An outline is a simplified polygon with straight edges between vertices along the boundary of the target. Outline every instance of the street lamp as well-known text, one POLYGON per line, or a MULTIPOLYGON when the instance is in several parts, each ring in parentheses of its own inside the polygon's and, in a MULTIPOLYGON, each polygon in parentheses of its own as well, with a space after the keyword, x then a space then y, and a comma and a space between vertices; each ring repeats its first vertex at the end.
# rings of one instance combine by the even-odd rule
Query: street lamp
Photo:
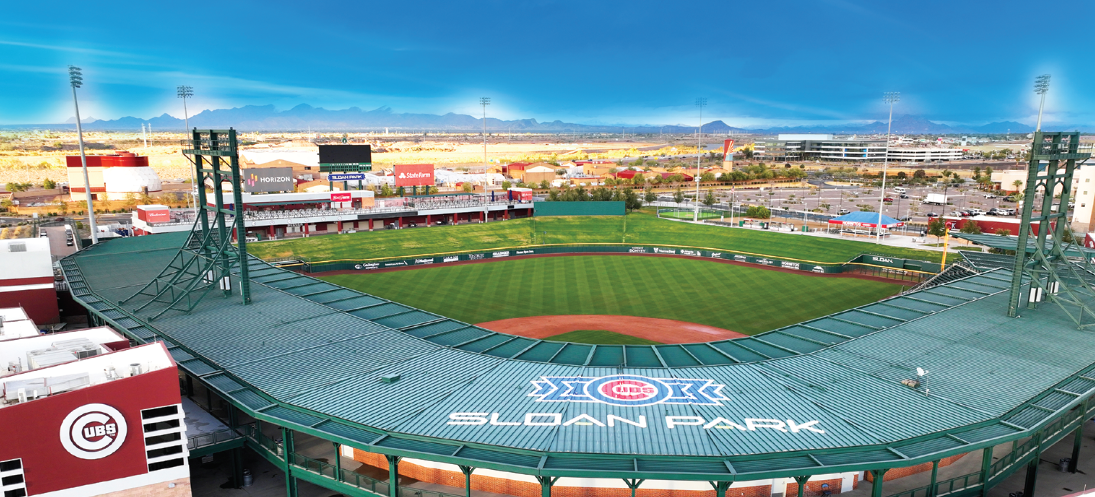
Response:
POLYGON ((487 163, 487 146, 486 123, 486 108, 490 103, 490 97, 480 97, 480 103, 483 108, 483 155, 484 167, 487 163))
POLYGON ((880 243, 881 238, 882 221, 884 201, 886 193, 885 191, 887 176, 888 160, 888 156, 892 124, 893 104, 899 101, 900 92, 884 92, 884 101, 889 104, 889 114, 885 153, 884 160, 884 166, 882 178, 882 185, 880 199, 878 219, 878 223, 876 227, 876 243, 880 243))
MULTIPOLYGON (((186 132, 184 136, 190 133, 190 129, 188 123, 188 113, 186 103, 186 99, 193 97, 193 87, 181 85, 177 87, 177 97, 183 99, 184 111, 184 120, 186 132)), ((191 169, 192 182, 191 197, 194 201, 194 205, 196 209, 196 190, 197 186, 196 182, 195 171, 191 169)), ((191 137, 187 136, 188 142, 191 137)))
POLYGON ((69 68, 70 83, 73 95, 79 147, 81 157, 81 161, 89 224, 89 228, 91 232, 91 239, 93 244, 97 243, 97 229, 95 221, 92 199, 91 188, 88 175, 85 150, 82 135, 82 128, 80 118, 76 89, 82 87, 82 73, 80 68, 75 66, 70 65, 69 68))
POLYGON ((1034 88, 1035 93, 1040 95, 1041 99, 1036 129, 1036 132, 1040 131, 1040 125, 1041 127, 1043 108, 1044 108, 1045 96, 1048 91, 1051 76, 1048 74, 1044 74, 1036 77, 1034 88))
POLYGON ((696 104, 699 108, 699 126, 697 132, 697 166, 696 175, 694 179, 696 186, 696 194, 694 200, 694 222, 698 222, 699 208, 700 174, 700 167, 702 144, 701 145, 702 135, 702 108, 707 105, 707 98, 696 98, 696 104))

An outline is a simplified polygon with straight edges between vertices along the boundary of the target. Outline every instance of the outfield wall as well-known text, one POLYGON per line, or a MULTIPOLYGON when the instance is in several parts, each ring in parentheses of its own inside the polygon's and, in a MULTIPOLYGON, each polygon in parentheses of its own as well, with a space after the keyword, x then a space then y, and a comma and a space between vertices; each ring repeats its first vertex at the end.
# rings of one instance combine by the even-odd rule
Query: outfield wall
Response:
POLYGON ((788 270, 822 274, 834 274, 853 272, 908 281, 919 281, 938 272, 940 264, 866 254, 861 255, 846 263, 828 263, 703 248, 655 245, 596 244, 592 245, 551 245, 516 248, 502 248, 470 252, 416 255, 403 258, 309 262, 287 267, 309 273, 335 271, 358 270, 364 271, 506 258, 520 256, 600 253, 607 254, 636 254, 691 257, 699 259, 719 259, 788 270))

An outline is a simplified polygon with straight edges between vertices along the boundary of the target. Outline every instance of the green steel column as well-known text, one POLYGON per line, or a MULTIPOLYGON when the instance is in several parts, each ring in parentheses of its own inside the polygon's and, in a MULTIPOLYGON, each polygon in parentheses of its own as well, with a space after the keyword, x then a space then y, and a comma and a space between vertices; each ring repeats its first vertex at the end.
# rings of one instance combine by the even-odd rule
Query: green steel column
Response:
POLYGON ((870 470, 872 477, 872 497, 881 497, 882 495, 884 475, 889 469, 880 469, 876 470, 870 470))
POLYGON ((402 457, 397 456, 385 455, 389 468, 389 493, 390 497, 399 497, 398 472, 398 464, 402 457))
POLYGON ((992 463, 993 447, 990 446, 983 449, 982 453, 981 470, 980 474, 982 487, 980 494, 983 497, 987 497, 989 488, 988 483, 990 476, 991 467, 992 463))
POLYGON ((1075 431, 1074 444, 1068 468, 1069 473, 1076 473, 1082 443, 1083 427, 1086 421, 1087 404, 1081 404, 1081 409, 1079 423, 1075 431))
POLYGON ((233 471, 233 476, 234 488, 239 489, 244 488, 243 479, 243 447, 237 447, 231 450, 231 455, 233 471))
POLYGON ((293 449, 293 432, 285 427, 281 427, 282 441, 282 446, 283 468, 285 473, 286 483, 286 493, 287 497, 297 497, 298 493, 297 482, 296 478, 292 476, 291 465, 293 449))
POLYGON ((732 484, 732 482, 726 481, 710 481, 709 483, 715 489, 716 493, 716 497, 725 497, 727 491, 732 484))
POLYGON ((932 461, 931 481, 930 486, 928 490, 927 497, 935 497, 938 491, 937 486, 937 476, 938 470, 939 460, 932 461))
POLYGON ((646 479, 624 479, 625 484, 627 485, 631 492, 631 497, 635 497, 637 489, 646 479))
POLYGON ((540 482, 541 486, 541 497, 551 497, 551 489, 554 484, 558 479, 558 477, 544 476, 534 476, 540 482))
MULTIPOLYGON (((1025 185, 1024 204, 1021 210, 1021 221, 1018 236, 1018 247, 1025 249, 1030 233, 1030 224, 1037 183, 1039 160, 1035 158, 1036 153, 1040 151, 1043 138, 1042 132, 1035 132, 1028 166, 1027 179, 1025 185)), ((1021 294, 1023 274, 1026 258, 1023 251, 1019 251, 1016 256, 1013 271, 1012 282, 1010 290, 1008 314, 1009 317, 1018 317, 1018 310, 1021 304, 1021 299, 1026 297, 1021 294)), ((1032 281, 1031 288, 1035 286, 1032 281)))
POLYGON ((794 478, 796 482, 798 487, 798 491, 797 493, 798 497, 803 497, 805 489, 806 484, 810 478, 810 476, 796 476, 794 478))
POLYGON ((468 466, 463 465, 459 465, 459 467, 464 476, 465 497, 471 497, 471 475, 475 468, 468 466))
POLYGON ((342 481, 341 468, 341 459, 342 455, 341 446, 338 442, 332 442, 335 450, 335 459, 334 457, 335 465, 335 480, 340 482, 342 481))
POLYGON ((1025 480, 1023 495, 1035 496, 1035 490, 1038 468, 1040 461, 1039 453, 1035 453, 1035 457, 1028 463, 1025 480))
MULTIPOLYGON (((229 159, 230 171, 233 188, 233 194, 235 217, 234 222, 237 235, 238 250, 240 259, 240 285, 241 297, 245 305, 250 304, 251 300, 249 285, 249 271, 247 258, 246 237, 246 228, 243 214, 242 195, 242 184, 240 175, 237 137, 234 129, 229 129, 229 146, 233 153, 229 159)), ((229 288, 228 293, 232 293, 229 288)))

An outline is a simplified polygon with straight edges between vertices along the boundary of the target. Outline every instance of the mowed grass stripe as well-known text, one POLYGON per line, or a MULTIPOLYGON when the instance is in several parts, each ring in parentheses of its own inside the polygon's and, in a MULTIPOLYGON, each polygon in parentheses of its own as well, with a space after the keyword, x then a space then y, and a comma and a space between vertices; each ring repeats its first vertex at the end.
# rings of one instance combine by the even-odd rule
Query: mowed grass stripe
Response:
POLYGON ((514 248, 538 244, 620 243, 693 246, 841 264, 864 252, 923 260, 939 261, 941 252, 892 247, 861 241, 822 238, 795 234, 691 224, 657 218, 651 211, 620 216, 568 217, 546 217, 477 224, 396 230, 365 231, 352 234, 319 236, 290 240, 253 243, 248 245, 249 252, 264 259, 297 258, 313 261, 383 259, 461 251, 472 251, 505 247, 514 248))
POLYGON ((833 278, 791 273, 692 259, 621 256, 567 256, 510 260, 382 273, 360 273, 326 276, 321 279, 469 323, 476 323, 517 317, 576 314, 608 314, 673 319, 719 327, 751 335, 873 302, 899 292, 901 285, 850 278, 833 278))

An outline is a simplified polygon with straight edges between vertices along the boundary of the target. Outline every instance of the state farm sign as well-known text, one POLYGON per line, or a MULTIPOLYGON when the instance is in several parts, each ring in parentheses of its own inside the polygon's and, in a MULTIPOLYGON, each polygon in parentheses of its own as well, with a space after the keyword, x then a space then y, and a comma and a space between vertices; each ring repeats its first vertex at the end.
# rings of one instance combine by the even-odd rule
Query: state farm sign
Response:
POLYGON ((431 164, 408 164, 398 165, 394 165, 395 186, 431 186, 435 184, 434 177, 434 166, 431 164))

